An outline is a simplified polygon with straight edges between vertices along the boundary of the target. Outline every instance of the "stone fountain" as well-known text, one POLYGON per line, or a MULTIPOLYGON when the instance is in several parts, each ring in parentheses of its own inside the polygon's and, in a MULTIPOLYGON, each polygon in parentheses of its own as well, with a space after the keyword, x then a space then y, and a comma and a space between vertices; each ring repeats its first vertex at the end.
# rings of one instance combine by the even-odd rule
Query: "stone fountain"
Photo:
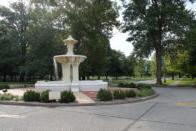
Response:
POLYGON ((41 90, 64 91, 62 90, 71 90, 75 92, 80 91, 97 91, 101 89, 106 89, 108 85, 108 83, 101 80, 89 81, 79 81, 79 65, 88 57, 81 55, 75 55, 73 51, 74 47, 74 45, 78 43, 79 42, 71 37, 73 36, 69 36, 64 42, 67 47, 67 54, 63 55, 57 55, 53 58, 55 70, 55 75, 57 80, 59 79, 57 64, 57 63, 61 64, 62 72, 62 77, 60 81, 38 81, 35 85, 35 88, 41 90))

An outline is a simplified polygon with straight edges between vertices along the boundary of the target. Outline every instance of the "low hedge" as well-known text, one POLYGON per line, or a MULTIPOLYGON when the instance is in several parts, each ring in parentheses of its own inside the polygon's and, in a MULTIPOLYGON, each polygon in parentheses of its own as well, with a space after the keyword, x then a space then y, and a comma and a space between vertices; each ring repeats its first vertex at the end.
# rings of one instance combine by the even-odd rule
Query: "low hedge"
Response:
POLYGON ((132 88, 136 88, 137 87, 136 84, 132 83, 119 83, 118 85, 119 87, 132 88))
POLYGON ((156 93, 155 92, 153 89, 149 88, 142 88, 144 89, 140 89, 137 95, 140 97, 150 96, 156 93))
POLYGON ((24 101, 29 101, 27 102, 36 101, 40 101, 40 93, 30 90, 26 92, 25 92, 23 96, 24 101))
POLYGON ((131 90, 127 90, 125 93, 125 94, 127 98, 132 98, 137 96, 135 95, 137 95, 135 91, 131 90))
POLYGON ((137 89, 141 90, 142 89, 152 89, 152 86, 147 84, 137 84, 137 89))
POLYGON ((49 90, 47 90, 40 93, 40 101, 43 102, 49 102, 49 90))
POLYGON ((74 102, 76 98, 75 97, 72 91, 62 91, 61 93, 61 97, 60 101, 63 103, 67 103, 74 102))
POLYGON ((97 99, 99 99, 101 101, 109 101, 113 99, 112 94, 109 90, 104 89, 100 89, 97 94, 97 99))
POLYGON ((0 100, 7 101, 13 100, 16 101, 20 100, 19 96, 16 96, 9 93, 2 93, 4 94, 0 94, 0 100))
POLYGON ((115 90, 113 93, 114 100, 115 99, 125 99, 126 97, 125 92, 121 90, 115 90))
POLYGON ((0 90, 6 89, 10 89, 9 85, 5 84, 0 84, 0 90))

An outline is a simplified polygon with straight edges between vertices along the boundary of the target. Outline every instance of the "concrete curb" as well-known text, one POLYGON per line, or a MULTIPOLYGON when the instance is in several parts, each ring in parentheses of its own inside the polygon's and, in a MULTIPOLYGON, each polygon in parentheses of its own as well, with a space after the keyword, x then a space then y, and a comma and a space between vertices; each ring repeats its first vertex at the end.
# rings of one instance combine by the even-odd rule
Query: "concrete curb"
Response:
POLYGON ((93 106, 110 105, 123 104, 132 103, 144 101, 155 98, 156 97, 160 95, 156 93, 155 94, 150 96, 139 98, 130 98, 123 100, 117 100, 105 102, 101 102, 99 101, 96 103, 81 103, 83 104, 75 103, 48 103, 32 102, 27 102, 19 101, 21 102, 13 101, 0 101, 0 104, 5 105, 22 106, 33 106, 38 107, 36 106, 45 107, 54 107, 71 106, 93 106))

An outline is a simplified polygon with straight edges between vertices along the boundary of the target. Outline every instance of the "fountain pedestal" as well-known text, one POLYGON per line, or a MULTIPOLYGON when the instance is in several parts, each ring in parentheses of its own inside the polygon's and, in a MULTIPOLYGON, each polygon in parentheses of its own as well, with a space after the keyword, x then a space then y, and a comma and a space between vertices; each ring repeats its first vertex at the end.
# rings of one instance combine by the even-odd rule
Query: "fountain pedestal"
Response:
POLYGON ((47 82, 43 81, 39 81, 35 84, 35 88, 42 90, 51 90, 60 91, 64 90, 81 91, 97 91, 102 88, 107 88, 108 84, 107 82, 104 82, 100 80, 94 81, 79 81, 79 65, 88 57, 81 55, 75 55, 73 51, 74 47, 74 45, 78 43, 78 41, 69 36, 68 39, 64 40, 64 42, 67 47, 67 54, 54 56, 53 61, 54 59, 55 74, 57 79, 59 78, 58 75, 57 63, 61 64, 62 70, 62 76, 61 81, 53 81, 47 82))

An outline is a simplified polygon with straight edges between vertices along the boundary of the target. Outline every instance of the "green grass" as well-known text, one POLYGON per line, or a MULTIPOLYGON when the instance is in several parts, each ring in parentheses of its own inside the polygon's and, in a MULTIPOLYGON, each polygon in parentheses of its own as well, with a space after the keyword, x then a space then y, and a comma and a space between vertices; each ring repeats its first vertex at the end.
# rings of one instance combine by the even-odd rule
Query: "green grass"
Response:
POLYGON ((151 80, 155 79, 156 78, 150 77, 141 77, 143 78, 137 77, 131 77, 124 79, 121 77, 117 80, 116 79, 112 79, 112 84, 126 83, 133 83, 138 81, 151 80))
POLYGON ((168 86, 173 84, 174 82, 178 81, 178 84, 175 86, 191 86, 196 85, 196 79, 186 78, 183 78, 179 79, 174 79, 176 80, 168 79, 167 78, 166 83, 164 83, 164 86, 168 86))
POLYGON ((185 85, 189 86, 196 85, 196 79, 186 78, 184 78, 179 81, 179 85, 185 85))
POLYGON ((163 84, 166 86, 173 84, 176 80, 168 79, 167 78, 166 83, 163 84))
POLYGON ((20 88, 33 87, 34 83, 35 82, 0 82, 0 85, 8 85, 10 89, 20 88))
POLYGON ((23 84, 34 84, 34 82, 0 82, 0 86, 2 84, 14 85, 23 84))

